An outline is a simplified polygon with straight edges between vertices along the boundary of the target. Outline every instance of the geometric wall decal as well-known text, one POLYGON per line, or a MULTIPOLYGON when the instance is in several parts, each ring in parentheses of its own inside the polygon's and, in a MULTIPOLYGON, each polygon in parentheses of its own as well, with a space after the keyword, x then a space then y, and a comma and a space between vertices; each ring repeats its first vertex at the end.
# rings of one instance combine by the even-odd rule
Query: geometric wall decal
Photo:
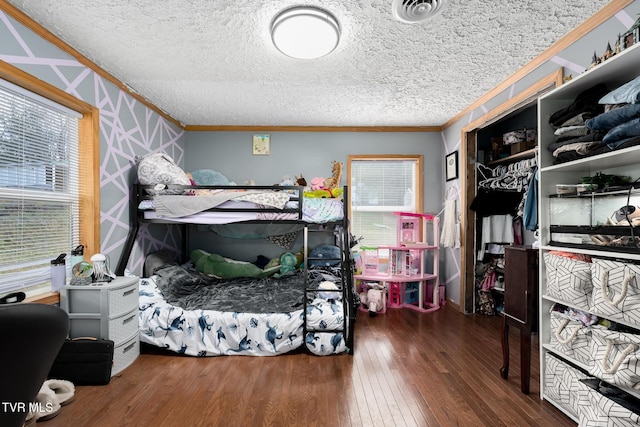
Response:
MULTIPOLYGON (((42 38, 0 10, 0 59, 98 108, 100 112, 100 207, 101 251, 110 257, 112 269, 115 269, 130 229, 130 190, 136 179, 135 157, 157 152, 167 153, 181 166, 184 158, 184 130, 89 68, 62 50, 42 38)), ((179 227, 163 227, 152 235, 150 227, 142 226, 128 265, 128 270, 137 275, 141 275, 145 254, 162 249, 174 250, 180 247, 182 239, 179 227)))

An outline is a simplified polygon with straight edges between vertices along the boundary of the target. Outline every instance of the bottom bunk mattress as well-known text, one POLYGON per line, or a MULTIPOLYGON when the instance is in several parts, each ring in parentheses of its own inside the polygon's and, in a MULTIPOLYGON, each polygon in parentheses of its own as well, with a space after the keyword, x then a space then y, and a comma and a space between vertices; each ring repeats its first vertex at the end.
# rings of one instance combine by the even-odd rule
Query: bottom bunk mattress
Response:
MULTIPOLYGON (((318 355, 330 355, 347 351, 344 332, 308 332, 304 337, 304 280, 301 272, 278 278, 220 280, 206 278, 186 266, 171 265, 156 270, 154 276, 140 279, 139 296, 139 324, 141 341, 182 354, 194 356, 241 355, 258 356, 270 356, 286 353, 304 346, 312 353, 318 355)), ((314 298, 307 303, 307 325, 309 329, 346 330, 343 306, 341 300, 321 298, 314 294, 314 298)), ((326 272, 312 271, 309 277, 311 282, 316 284, 327 279, 336 283, 339 279, 326 272)))

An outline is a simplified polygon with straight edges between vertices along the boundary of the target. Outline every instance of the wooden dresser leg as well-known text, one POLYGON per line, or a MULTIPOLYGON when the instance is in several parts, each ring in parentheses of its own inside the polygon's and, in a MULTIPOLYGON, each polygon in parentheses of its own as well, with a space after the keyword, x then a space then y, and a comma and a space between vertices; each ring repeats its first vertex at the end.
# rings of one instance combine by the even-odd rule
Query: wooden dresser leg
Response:
POLYGON ((501 377, 507 380, 509 371, 509 344, 508 340, 509 332, 509 326, 506 319, 506 316, 502 315, 502 334, 501 338, 503 359, 503 364, 500 370, 501 377))
POLYGON ((520 334, 521 346, 520 350, 521 356, 521 391, 525 394, 529 394, 530 386, 530 375, 531 353, 531 331, 526 331, 523 327, 520 334))

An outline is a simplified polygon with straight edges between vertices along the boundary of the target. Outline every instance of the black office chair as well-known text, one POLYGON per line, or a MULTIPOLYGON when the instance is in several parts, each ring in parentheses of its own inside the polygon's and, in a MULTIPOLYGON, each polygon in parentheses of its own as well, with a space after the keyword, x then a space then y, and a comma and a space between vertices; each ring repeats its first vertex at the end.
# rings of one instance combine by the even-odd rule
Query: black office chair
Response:
POLYGON ((41 387, 46 379, 50 369, 68 334, 69 320, 67 313, 57 306, 33 303, 0 305, 0 342, 2 346, 0 353, 0 409, 0 426, 13 427, 22 427, 28 414, 29 402, 34 402, 41 387))

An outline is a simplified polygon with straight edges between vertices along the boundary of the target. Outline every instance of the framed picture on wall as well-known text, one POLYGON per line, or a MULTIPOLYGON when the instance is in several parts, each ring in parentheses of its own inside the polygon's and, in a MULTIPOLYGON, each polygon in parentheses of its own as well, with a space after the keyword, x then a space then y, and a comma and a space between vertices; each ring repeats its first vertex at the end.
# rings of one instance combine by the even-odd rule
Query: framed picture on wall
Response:
POLYGON ((252 151, 253 155, 270 155, 270 134, 254 134, 252 142, 252 151))
POLYGON ((446 181, 454 180, 458 178, 458 150, 445 156, 445 171, 446 181))

